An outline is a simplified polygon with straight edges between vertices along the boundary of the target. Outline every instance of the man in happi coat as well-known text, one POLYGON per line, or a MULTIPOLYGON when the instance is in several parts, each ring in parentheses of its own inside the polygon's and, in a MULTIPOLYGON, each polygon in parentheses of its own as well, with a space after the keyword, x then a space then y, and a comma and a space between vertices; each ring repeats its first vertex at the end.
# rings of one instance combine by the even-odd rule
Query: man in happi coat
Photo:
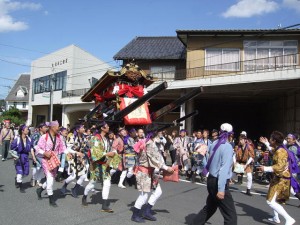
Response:
POLYGON ((190 138, 186 136, 186 130, 182 129, 181 131, 180 129, 180 136, 175 138, 173 145, 177 152, 177 158, 179 167, 185 172, 189 170, 189 152, 188 150, 190 142, 190 138))
POLYGON ((111 185, 111 181, 110 170, 112 168, 116 169, 120 163, 120 158, 116 151, 110 151, 110 146, 108 140, 106 136, 109 131, 109 127, 107 123, 103 122, 99 124, 97 130, 101 132, 95 134, 90 141, 90 151, 89 155, 90 165, 89 169, 90 173, 89 178, 90 180, 84 191, 84 195, 82 199, 82 205, 87 207, 87 196, 90 191, 94 188, 97 180, 103 184, 102 193, 103 204, 102 205, 102 212, 112 213, 113 211, 109 206, 109 201, 108 199, 111 185))
MULTIPOLYGON (((237 147, 236 154, 236 163, 243 165, 245 173, 246 173, 247 177, 247 188, 246 195, 252 196, 251 192, 250 192, 252 185, 252 179, 253 166, 252 166, 255 157, 254 150, 251 144, 248 143, 247 137, 243 134, 239 136, 239 146, 237 147)), ((242 174, 238 174, 238 183, 242 184, 243 176, 243 172, 242 174)))
POLYGON ((63 140, 59 134, 59 125, 58 121, 53 121, 48 123, 49 131, 40 138, 38 143, 36 147, 36 156, 41 157, 42 161, 41 160, 43 170, 46 177, 46 182, 44 182, 42 186, 36 190, 39 201, 42 199, 41 195, 43 190, 47 189, 47 194, 49 198, 49 202, 50 206, 57 207, 53 194, 53 185, 55 177, 56 177, 58 164, 54 169, 49 162, 52 157, 58 158, 58 155, 63 153, 67 150, 63 140))
POLYGON ((69 183, 76 179, 77 179, 75 186, 71 189, 71 193, 74 198, 78 198, 78 190, 79 188, 87 177, 87 170, 86 163, 84 158, 84 154, 86 150, 86 143, 87 141, 84 135, 84 125, 76 125, 73 132, 71 135, 68 135, 67 144, 67 153, 69 161, 69 165, 68 172, 69 176, 68 177, 64 182, 64 184, 61 190, 62 195, 65 195, 67 191, 67 187, 69 183))
POLYGON ((166 166, 161 154, 160 154, 156 144, 154 141, 155 135, 151 133, 147 135, 147 138, 136 143, 134 147, 136 152, 138 152, 138 165, 135 170, 136 172, 137 187, 140 194, 135 203, 131 220, 138 223, 145 222, 144 218, 148 220, 154 221, 158 220, 152 215, 151 210, 161 195, 162 193, 161 187, 158 182, 160 169, 166 170, 171 174, 175 171, 170 167, 166 166), (141 209, 144 204, 147 206, 144 209, 141 217, 141 209), (149 194, 153 190, 154 190, 151 195, 148 200, 149 194), (149 202, 146 204, 147 200, 149 202))
POLYGON ((279 214, 285 219, 287 225, 291 225, 296 224, 296 220, 288 214, 280 203, 284 202, 288 200, 290 196, 291 174, 291 168, 289 164, 289 154, 287 148, 283 144, 284 139, 284 135, 278 131, 274 131, 271 135, 269 143, 266 138, 261 139, 266 146, 272 148, 273 156, 273 166, 262 166, 257 169, 260 171, 265 172, 269 172, 273 173, 268 192, 267 197, 267 204, 272 208, 274 212, 274 216, 268 220, 276 223, 280 223, 279 214))
POLYGON ((121 175, 119 180, 118 187, 125 189, 126 188, 123 184, 124 181, 126 177, 127 171, 125 167, 124 169, 124 148, 125 146, 124 139, 127 135, 127 130, 126 132, 125 128, 121 127, 119 130, 117 137, 114 140, 112 146, 112 150, 117 152, 120 156, 122 159, 118 168, 118 170, 122 171, 121 175))
POLYGON ((35 145, 36 147, 41 136, 45 134, 47 132, 48 128, 45 123, 41 123, 38 127, 38 131, 32 135, 32 139, 33 147, 31 150, 31 153, 33 161, 32 176, 31 182, 31 186, 35 187, 37 183, 40 187, 42 185, 41 182, 42 177, 43 175, 43 171, 41 165, 41 158, 36 157, 35 152, 36 152, 35 147, 35 145))

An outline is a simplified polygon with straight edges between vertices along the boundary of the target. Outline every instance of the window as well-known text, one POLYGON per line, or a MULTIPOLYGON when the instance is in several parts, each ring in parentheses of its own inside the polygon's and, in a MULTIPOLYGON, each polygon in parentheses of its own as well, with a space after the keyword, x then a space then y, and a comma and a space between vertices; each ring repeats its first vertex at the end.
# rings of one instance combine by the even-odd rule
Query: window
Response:
MULTIPOLYGON (((33 90, 34 94, 36 94, 50 91, 50 84, 51 78, 54 75, 49 75, 43 77, 37 78, 33 80, 33 90)), ((63 72, 55 73, 54 76, 54 78, 52 78, 53 84, 53 89, 54 91, 61 90, 65 90, 66 86, 66 77, 67 71, 61 71, 63 72)))
POLYGON ((298 42, 294 40, 272 41, 250 41, 246 40, 248 41, 244 41, 244 47, 245 61, 244 65, 246 71, 255 70, 262 70, 288 66, 297 65, 298 59, 297 61, 297 56, 298 42))
POLYGON ((151 66, 150 70, 151 72, 151 74, 154 78, 158 78, 160 80, 174 80, 175 78, 176 67, 174 66, 151 66))
POLYGON ((23 102, 22 105, 23 108, 26 108, 26 104, 27 106, 26 102, 23 102))
POLYGON ((15 107, 17 107, 17 102, 13 102, 13 107, 17 108, 15 107))
POLYGON ((210 48, 205 50, 205 70, 211 70, 232 71, 239 71, 240 69, 240 51, 239 49, 221 48, 210 48))

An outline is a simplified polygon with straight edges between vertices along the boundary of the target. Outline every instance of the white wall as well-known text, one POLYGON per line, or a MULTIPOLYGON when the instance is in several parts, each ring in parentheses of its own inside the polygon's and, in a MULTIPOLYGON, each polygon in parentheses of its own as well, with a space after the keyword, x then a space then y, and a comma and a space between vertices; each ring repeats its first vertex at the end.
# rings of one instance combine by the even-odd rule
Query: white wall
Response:
MULTIPOLYGON (((24 109, 23 107, 23 102, 16 102, 17 104, 16 103, 16 108, 22 111, 24 111, 28 110, 28 103, 26 103, 26 107, 24 109)), ((11 108, 9 107, 13 107, 15 106, 13 102, 6 102, 6 110, 8 110, 11 108)))

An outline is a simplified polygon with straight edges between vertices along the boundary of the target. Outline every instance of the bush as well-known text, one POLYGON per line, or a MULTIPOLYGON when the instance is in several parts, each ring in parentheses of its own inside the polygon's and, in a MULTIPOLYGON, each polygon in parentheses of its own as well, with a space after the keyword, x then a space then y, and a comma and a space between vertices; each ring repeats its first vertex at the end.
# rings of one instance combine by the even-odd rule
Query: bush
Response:
POLYGON ((21 125, 19 124, 23 124, 26 122, 22 119, 22 115, 20 111, 15 107, 11 107, 10 109, 2 113, 2 116, 1 114, 0 119, 1 123, 4 120, 10 120, 11 124, 13 123, 17 126, 21 125))

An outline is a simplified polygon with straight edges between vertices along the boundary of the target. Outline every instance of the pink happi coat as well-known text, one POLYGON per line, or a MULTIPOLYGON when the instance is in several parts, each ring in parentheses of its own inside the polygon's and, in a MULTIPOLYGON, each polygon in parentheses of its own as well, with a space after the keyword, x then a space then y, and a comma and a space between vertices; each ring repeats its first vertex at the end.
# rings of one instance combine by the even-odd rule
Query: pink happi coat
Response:
MULTIPOLYGON (((48 167, 46 160, 43 155, 45 151, 52 151, 53 147, 53 144, 50 137, 50 134, 45 134, 41 136, 38 142, 37 146, 35 146, 36 154, 36 156, 42 159, 42 167, 44 172, 46 176, 50 173, 51 174, 54 176, 56 176, 57 170, 55 169, 51 171, 48 167)), ((56 135, 56 144, 53 152, 58 156, 58 155, 63 153, 66 151, 66 147, 64 143, 63 139, 60 135, 56 135)))

